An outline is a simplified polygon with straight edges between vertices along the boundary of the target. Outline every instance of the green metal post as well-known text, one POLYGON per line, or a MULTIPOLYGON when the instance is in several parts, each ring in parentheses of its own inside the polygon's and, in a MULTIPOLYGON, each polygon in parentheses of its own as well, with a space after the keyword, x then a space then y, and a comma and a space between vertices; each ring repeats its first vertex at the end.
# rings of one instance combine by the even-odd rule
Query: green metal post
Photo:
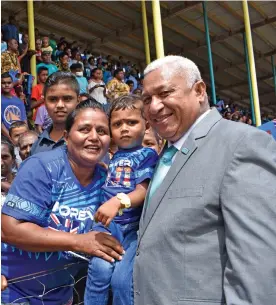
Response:
POLYGON ((206 5, 206 1, 203 1, 202 3, 203 7, 204 19, 205 28, 206 42, 208 53, 209 69, 211 81, 212 99, 214 104, 216 104, 216 92, 214 75, 213 68, 212 54, 211 47, 209 32, 208 19, 206 5))
POLYGON ((247 74, 248 80, 249 91, 250 101, 250 106, 252 115, 251 119, 252 118, 253 125, 257 124, 256 123, 255 114, 254 105, 253 96, 252 83, 249 64, 249 59, 247 45, 246 36, 244 32, 243 36, 244 46, 244 51, 246 63, 247 74))
POLYGON ((276 66, 274 64, 274 58, 272 54, 271 57, 272 70, 273 74, 273 80, 275 92, 275 96, 276 94, 276 66))

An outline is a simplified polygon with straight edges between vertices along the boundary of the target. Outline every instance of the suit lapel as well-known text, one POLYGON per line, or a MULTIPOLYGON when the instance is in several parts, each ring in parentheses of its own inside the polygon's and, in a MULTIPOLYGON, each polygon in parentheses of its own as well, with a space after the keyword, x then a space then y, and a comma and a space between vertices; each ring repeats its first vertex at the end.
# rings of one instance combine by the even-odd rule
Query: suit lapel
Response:
MULTIPOLYGON (((179 172, 192 156, 198 146, 196 140, 207 136, 210 131, 215 124, 219 122, 222 118, 218 112, 216 108, 213 108, 199 124, 195 126, 188 138, 185 142, 180 151, 177 152, 176 157, 169 171, 163 181, 161 185, 151 197, 151 201, 148 207, 144 206, 143 212, 141 216, 139 232, 139 243, 145 231, 155 212, 167 191, 168 189, 179 172)), ((147 192, 146 200, 148 199, 149 193, 147 192)))
MULTIPOLYGON (((172 165, 163 181, 161 185, 151 197, 151 201, 148 207, 145 206, 141 219, 140 224, 139 234, 141 238, 149 223, 160 203, 162 199, 178 173, 185 164, 193 154, 197 147, 196 143, 190 135, 184 144, 181 150, 177 152, 176 157, 172 165)), ((149 191, 146 198, 148 199, 149 191)))

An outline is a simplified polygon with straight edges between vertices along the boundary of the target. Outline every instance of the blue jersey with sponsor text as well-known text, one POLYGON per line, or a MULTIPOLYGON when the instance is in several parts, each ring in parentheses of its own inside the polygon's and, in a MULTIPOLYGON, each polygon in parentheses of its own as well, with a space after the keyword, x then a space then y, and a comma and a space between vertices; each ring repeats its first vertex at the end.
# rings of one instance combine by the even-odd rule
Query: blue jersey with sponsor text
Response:
MULTIPOLYGON (((114 155, 109 164, 107 178, 103 188, 103 196, 104 202, 115 196, 121 192, 126 194, 134 191, 137 185, 148 179, 151 179, 153 175, 154 169, 158 159, 158 155, 155 150, 141 146, 130 149, 119 149, 114 155)), ((127 224, 139 221, 143 206, 139 206, 141 207, 126 209, 122 216, 115 216, 114 221, 121 224, 127 224)))
MULTIPOLYGON (((68 160, 66 148, 62 147, 48 152, 39 153, 29 158, 23 162, 6 199, 1 212, 19 220, 31 222, 49 230, 69 232, 73 234, 81 234, 92 230, 93 216, 102 201, 102 193, 101 188, 106 178, 106 171, 100 166, 96 166, 93 180, 86 188, 80 184, 73 172, 68 160)), ((19 249, 8 244, 2 243, 2 272, 9 280, 24 276, 34 275, 35 279, 18 281, 10 285, 2 294, 2 302, 7 303, 16 301, 16 303, 30 302, 30 304, 65 305, 72 303, 72 277, 80 268, 79 260, 64 252, 30 252, 19 249), (64 265, 70 265, 65 271, 64 265), (24 298, 31 295, 31 298, 24 298)))

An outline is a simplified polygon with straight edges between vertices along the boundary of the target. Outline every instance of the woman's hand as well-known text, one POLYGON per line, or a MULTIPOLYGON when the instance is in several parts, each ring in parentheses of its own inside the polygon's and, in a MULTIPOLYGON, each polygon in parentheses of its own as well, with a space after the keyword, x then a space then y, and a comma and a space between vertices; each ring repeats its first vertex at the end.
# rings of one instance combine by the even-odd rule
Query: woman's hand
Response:
POLYGON ((80 234, 76 235, 76 245, 74 251, 79 252, 85 253, 90 255, 99 257, 109 262, 113 262, 116 260, 121 260, 124 253, 124 251, 122 247, 116 239, 107 233, 94 231, 84 234, 80 234))
POLYGON ((94 216, 95 221, 97 222, 101 222, 104 226, 108 227, 110 223, 118 213, 121 207, 121 204, 119 200, 115 197, 112 198, 106 202, 99 208, 94 216))

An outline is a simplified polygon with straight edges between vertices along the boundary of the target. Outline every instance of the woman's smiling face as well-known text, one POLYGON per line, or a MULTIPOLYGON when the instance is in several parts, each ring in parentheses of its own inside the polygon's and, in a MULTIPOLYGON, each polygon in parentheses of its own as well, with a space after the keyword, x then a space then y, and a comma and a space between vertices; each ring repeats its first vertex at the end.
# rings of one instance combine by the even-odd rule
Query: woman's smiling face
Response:
POLYGON ((107 152, 109 147, 110 141, 110 135, 109 128, 108 119, 106 115, 102 110, 96 109, 87 108, 82 110, 77 114, 75 118, 74 123, 70 131, 65 133, 65 137, 67 144, 68 149, 68 153, 71 159, 78 165, 84 167, 92 167, 96 165, 104 156, 107 152))

